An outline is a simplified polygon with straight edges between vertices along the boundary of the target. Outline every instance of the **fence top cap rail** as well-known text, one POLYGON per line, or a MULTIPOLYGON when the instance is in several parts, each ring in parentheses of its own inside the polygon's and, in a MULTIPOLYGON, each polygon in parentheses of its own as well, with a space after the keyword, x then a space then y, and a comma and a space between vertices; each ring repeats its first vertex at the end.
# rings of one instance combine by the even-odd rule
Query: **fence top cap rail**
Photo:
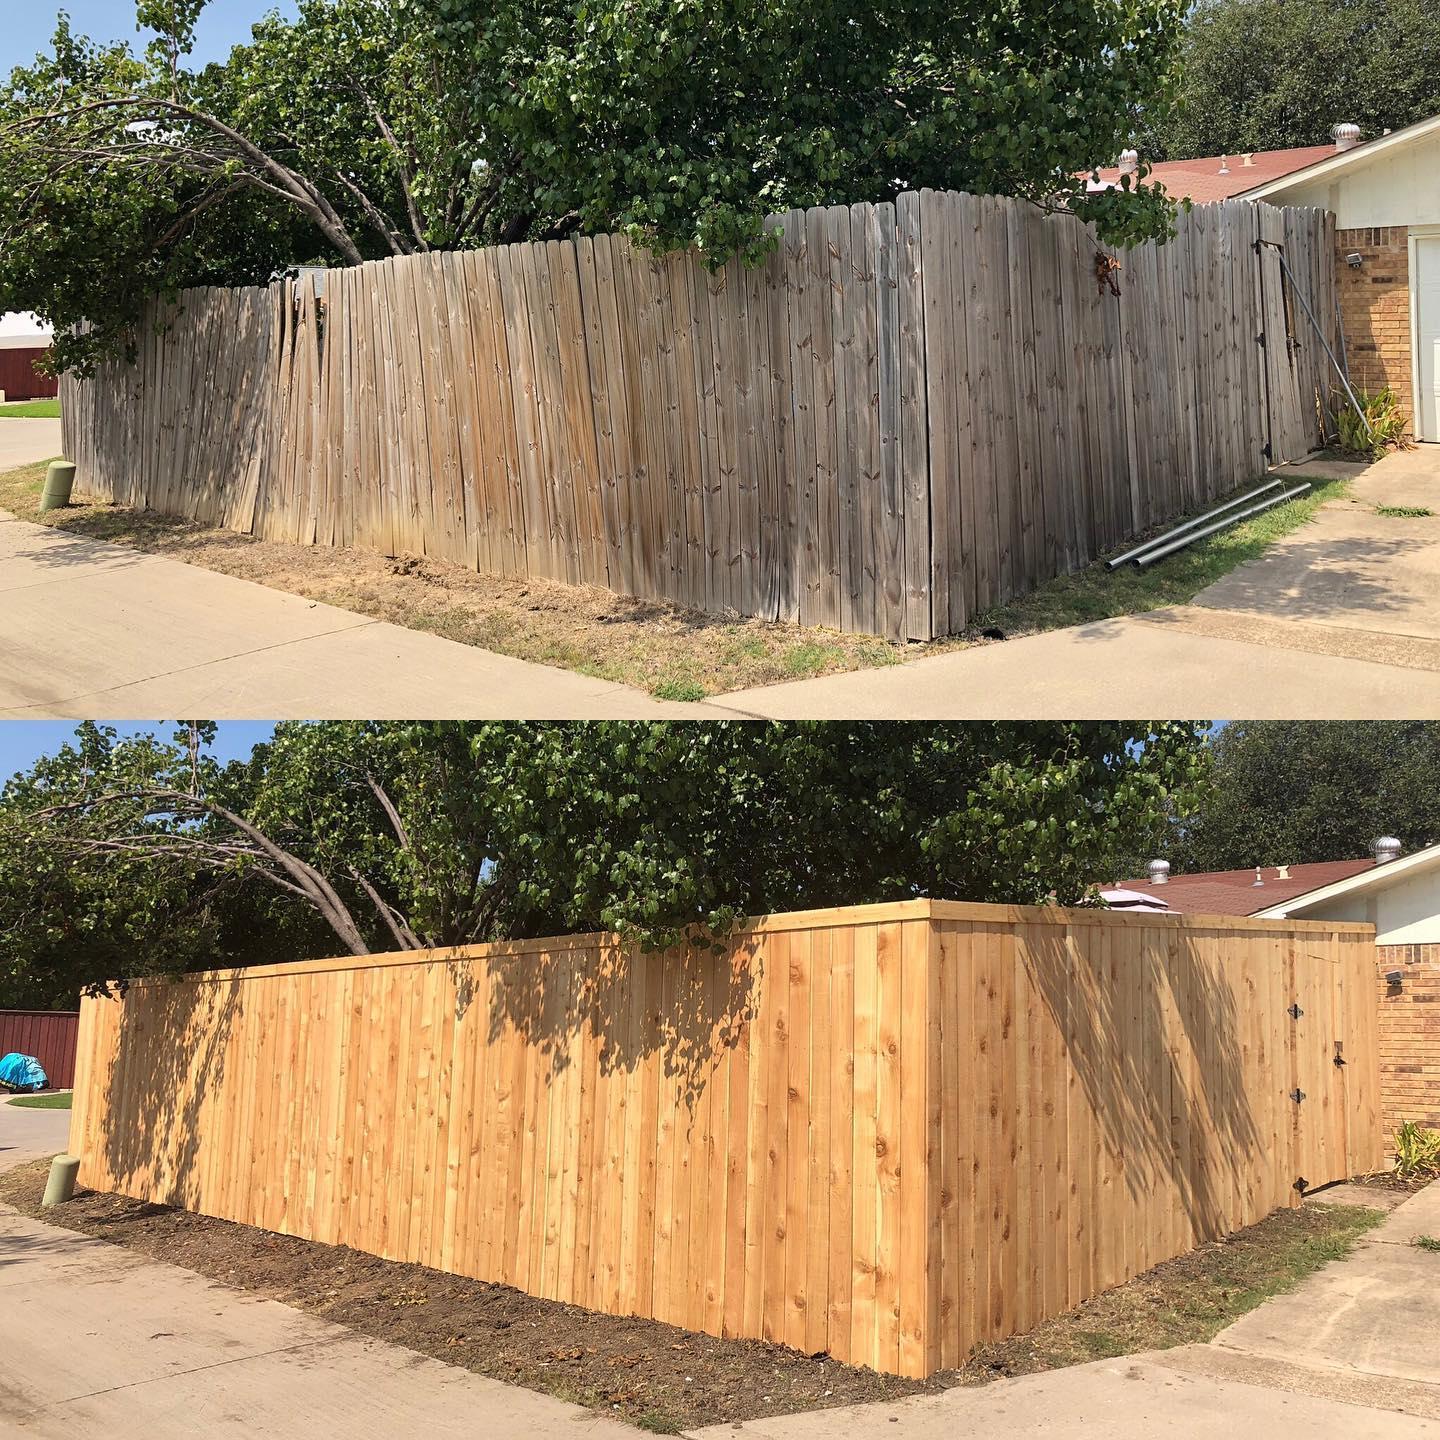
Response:
MULTIPOLYGON (((756 917, 726 938, 738 943, 757 935, 854 925, 875 925, 937 920, 997 925, 1115 926, 1155 929, 1254 931, 1280 936, 1312 935, 1373 937, 1376 928, 1369 923, 1259 919, 1233 916, 1128 912, 1099 908, 950 901, 925 898, 915 900, 786 912, 756 917)), ((437 964, 550 951, 592 948, 622 949, 630 942, 613 933, 592 932, 426 950, 338 957, 190 973, 184 976, 137 977, 129 982, 132 988, 190 982, 231 982, 247 979, 404 965, 437 964)))
POLYGON ((76 1010, 65 1010, 61 1011, 45 1010, 0 1008, 0 1017, 15 1016, 35 1016, 44 1018, 53 1017, 73 1017, 80 1013, 76 1010))

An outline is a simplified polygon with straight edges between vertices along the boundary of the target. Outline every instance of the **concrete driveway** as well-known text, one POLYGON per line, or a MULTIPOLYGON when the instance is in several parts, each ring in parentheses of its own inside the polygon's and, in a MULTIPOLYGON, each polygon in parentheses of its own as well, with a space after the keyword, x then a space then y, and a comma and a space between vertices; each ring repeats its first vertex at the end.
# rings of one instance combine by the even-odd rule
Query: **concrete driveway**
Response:
POLYGON ((8 1099, 0 1098, 0 1171, 37 1159, 50 1159, 68 1149, 70 1110, 38 1109, 16 1106, 8 1099))
POLYGON ((62 453, 60 420, 47 419, 17 419, 0 416, 0 471, 58 458, 62 453))
MULTIPOLYGON (((1428 445, 1389 456, 1354 479, 1352 499, 1330 502, 1306 525, 1195 597, 1195 603, 971 649, 882 670, 852 673, 729 694, 715 703, 769 718, 1106 718, 1122 712, 1176 718, 1434 718, 1440 705, 1440 446, 1428 445), (1379 515, 1378 506, 1430 508, 1434 517, 1408 519, 1379 515)), ((1329 467, 1316 462, 1292 467, 1297 475, 1324 474, 1329 467)))
POLYGON ((1080 1440, 1163 1435, 1169 1440, 1230 1440, 1249 1435, 1304 1435, 1349 1440, 1434 1440, 1440 1423, 1440 1257, 1410 1244, 1417 1233, 1440 1237, 1439 1181, 1401 1205, 1346 1258, 1324 1267, 1291 1293, 1265 1302, 1211 1342, 1091 1364, 893 1403, 816 1412, 693 1432, 706 1440, 938 1440, 971 1434, 993 1440, 1038 1436, 1080 1440))

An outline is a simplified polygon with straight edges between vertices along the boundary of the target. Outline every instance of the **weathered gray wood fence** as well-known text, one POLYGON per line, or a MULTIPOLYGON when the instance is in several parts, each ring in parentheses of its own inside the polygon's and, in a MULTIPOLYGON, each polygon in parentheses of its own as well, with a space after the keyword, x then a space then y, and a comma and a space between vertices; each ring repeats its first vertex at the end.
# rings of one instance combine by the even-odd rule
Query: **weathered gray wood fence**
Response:
POLYGON ((695 607, 916 639, 958 630, 986 608, 1088 562, 1132 532, 1232 491, 1274 459, 1296 458, 1320 444, 1329 387, 1323 352, 1281 272, 1280 250, 1317 316, 1333 316, 1333 216, 1236 202, 1194 208, 1169 244, 1111 253, 1077 221, 1012 200, 926 191, 888 202, 777 215, 782 240, 766 265, 709 272, 689 255, 653 256, 612 235, 384 261, 254 289, 192 291, 146 318, 136 364, 108 363, 91 382, 64 382, 65 441, 85 492, 277 539, 428 554, 501 575, 546 576, 695 607))

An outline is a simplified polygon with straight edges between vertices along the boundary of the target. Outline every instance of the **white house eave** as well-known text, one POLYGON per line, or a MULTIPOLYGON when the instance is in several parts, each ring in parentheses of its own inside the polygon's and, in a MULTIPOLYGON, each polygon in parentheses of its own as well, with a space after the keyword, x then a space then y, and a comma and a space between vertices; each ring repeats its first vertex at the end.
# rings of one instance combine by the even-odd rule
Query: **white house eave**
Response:
POLYGON ((1341 152, 1246 191, 1235 197, 1250 200, 1268 200, 1293 188, 1325 179, 1350 167, 1362 165, 1374 156, 1395 148, 1401 148, 1440 130, 1440 114, 1364 143, 1350 150, 1341 152))
POLYGON ((1297 916, 1333 899, 1386 888, 1400 878, 1440 865, 1440 845, 1435 845, 1363 871, 1355 875, 1316 889, 1282 903, 1254 912, 1252 918, 1283 919, 1297 916))

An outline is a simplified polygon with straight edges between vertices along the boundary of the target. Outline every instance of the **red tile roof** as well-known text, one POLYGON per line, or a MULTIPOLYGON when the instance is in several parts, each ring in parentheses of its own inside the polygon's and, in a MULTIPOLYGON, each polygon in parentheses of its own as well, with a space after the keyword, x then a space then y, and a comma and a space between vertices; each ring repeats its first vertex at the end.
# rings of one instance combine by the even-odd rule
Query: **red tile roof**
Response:
MULTIPOLYGON (((1174 200, 1189 198, 1197 204, 1227 199, 1331 157, 1337 153, 1333 144, 1256 152, 1250 156, 1251 164, 1245 164, 1241 154, 1162 162, 1153 165, 1144 181, 1149 184, 1161 184, 1174 200), (1229 175, 1219 174, 1223 158, 1228 167, 1229 175)), ((1113 184, 1119 179, 1119 167, 1105 167, 1098 172, 1102 182, 1113 184)))
POLYGON ((1289 879, 1280 879, 1277 867, 1261 867, 1262 887, 1255 887, 1256 869, 1172 875, 1164 886, 1155 886, 1147 879, 1132 879, 1121 882, 1125 888, 1162 895, 1173 912, 1182 913, 1247 916, 1374 867, 1373 857, 1356 860, 1296 864, 1286 867, 1289 879))

